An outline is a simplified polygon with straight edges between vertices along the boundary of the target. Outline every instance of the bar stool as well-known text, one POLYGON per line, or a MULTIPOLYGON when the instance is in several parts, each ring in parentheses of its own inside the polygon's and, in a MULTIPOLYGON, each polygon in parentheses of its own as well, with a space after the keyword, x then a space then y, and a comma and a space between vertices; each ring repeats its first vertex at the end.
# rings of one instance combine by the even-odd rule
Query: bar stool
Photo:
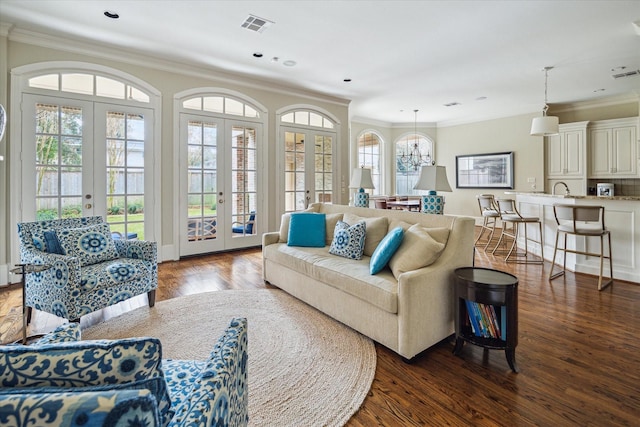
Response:
POLYGON ((505 258, 505 262, 511 262, 527 264, 544 264, 542 224, 538 217, 524 217, 518 211, 515 204, 515 200, 511 199, 497 199, 496 201, 500 214, 500 218, 503 224, 500 237, 492 252, 493 255, 502 242, 505 237, 512 238, 513 242, 505 258), (540 259, 529 259, 528 242, 539 243, 541 252, 540 259), (540 240, 538 241, 527 236, 527 224, 538 224, 540 240), (520 224, 524 229, 524 253, 517 253, 517 243, 520 232, 520 224), (519 260, 518 257, 525 257, 519 260))
POLYGON ((566 252, 589 256, 598 256, 600 259, 600 264, 598 286, 598 290, 602 290, 613 282, 613 276, 611 250, 611 236, 609 231, 605 227, 604 218, 605 206, 590 206, 568 205, 557 204, 553 206, 555 219, 558 226, 555 241, 554 254, 552 260, 552 267, 549 276, 549 281, 565 274, 566 266, 566 252), (600 252, 596 253, 577 250, 567 249, 567 235, 590 237, 600 237, 600 252), (558 250, 564 251, 563 264, 563 270, 554 274, 553 272, 555 265, 556 254, 558 250), (603 276, 603 262, 605 258, 609 260, 610 278, 603 286, 602 282, 603 276), (604 236, 607 236, 609 249, 608 256, 605 255, 604 248, 604 236), (558 248, 559 235, 563 232, 564 240, 564 247, 558 248))
POLYGON ((492 241, 495 231, 497 222, 501 215, 495 205, 495 200, 493 194, 481 194, 476 196, 477 198, 481 214, 483 218, 483 223, 481 226, 481 230, 474 243, 476 246, 481 239, 485 231, 489 231, 488 239, 483 249, 485 251, 492 241))

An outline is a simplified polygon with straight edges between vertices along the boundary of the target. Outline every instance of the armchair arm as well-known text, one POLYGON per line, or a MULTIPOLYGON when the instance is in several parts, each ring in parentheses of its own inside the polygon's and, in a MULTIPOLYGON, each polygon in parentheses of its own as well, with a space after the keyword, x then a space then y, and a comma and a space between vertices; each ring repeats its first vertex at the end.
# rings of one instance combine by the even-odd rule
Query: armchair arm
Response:
POLYGON ((106 425, 144 425, 150 427, 160 426, 159 415, 155 398, 147 389, 137 390, 105 391, 95 392, 31 393, 4 395, 0 393, 0 425, 24 426, 47 425, 63 427, 72 426, 79 420, 83 420, 85 425, 91 426, 106 425))
POLYGON ((176 408, 176 413, 169 426, 208 426, 221 425, 246 426, 248 422, 247 357, 247 318, 234 318, 222 337, 218 340, 205 366, 196 380, 190 395, 176 408))
POLYGON ((26 274, 25 283, 26 305, 69 319, 68 315, 75 316, 75 299, 78 294, 81 283, 81 272, 80 261, 77 257, 48 253, 36 249, 22 248, 21 253, 21 261, 24 263, 48 265, 52 267, 39 273, 26 274))
POLYGON ((116 248, 120 257, 125 258, 132 258, 141 259, 155 263, 157 263, 157 243, 152 241, 130 240, 114 240, 116 248))

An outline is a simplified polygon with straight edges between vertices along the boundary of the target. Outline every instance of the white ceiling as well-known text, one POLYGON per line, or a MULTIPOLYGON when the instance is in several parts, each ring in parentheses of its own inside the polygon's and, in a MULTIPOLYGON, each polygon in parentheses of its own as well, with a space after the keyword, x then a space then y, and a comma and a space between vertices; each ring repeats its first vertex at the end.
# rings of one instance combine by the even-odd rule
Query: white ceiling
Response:
POLYGON ((640 76, 618 79, 611 77, 616 67, 628 67, 623 71, 640 70, 640 30, 632 23, 640 21, 640 1, 241 1, 163 1, 1 0, 0 20, 19 29, 84 40, 193 65, 260 79, 286 86, 319 92, 351 101, 351 117, 393 123, 413 123, 415 109, 419 109, 418 121, 444 125, 541 111, 544 103, 544 66, 554 66, 549 75, 549 105, 571 103, 607 97, 640 95, 640 76), (240 27, 249 13, 275 22, 261 34, 240 27), (108 10, 120 14, 119 20, 108 19, 102 13, 108 10), (285 60, 297 61, 294 67, 283 66, 285 60), (255 51, 265 55, 259 59, 252 57, 255 51), (457 102, 462 105, 446 107, 442 104, 457 102))

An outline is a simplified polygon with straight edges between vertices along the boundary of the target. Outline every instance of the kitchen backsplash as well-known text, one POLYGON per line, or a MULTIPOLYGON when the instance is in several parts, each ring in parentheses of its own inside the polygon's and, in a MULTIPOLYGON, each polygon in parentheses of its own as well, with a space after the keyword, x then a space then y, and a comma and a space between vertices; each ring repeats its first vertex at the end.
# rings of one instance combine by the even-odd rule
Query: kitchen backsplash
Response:
POLYGON ((596 195, 596 188, 598 183, 613 183, 615 196, 640 196, 640 179, 590 179, 587 181, 588 185, 588 190, 587 194, 592 195, 596 195))

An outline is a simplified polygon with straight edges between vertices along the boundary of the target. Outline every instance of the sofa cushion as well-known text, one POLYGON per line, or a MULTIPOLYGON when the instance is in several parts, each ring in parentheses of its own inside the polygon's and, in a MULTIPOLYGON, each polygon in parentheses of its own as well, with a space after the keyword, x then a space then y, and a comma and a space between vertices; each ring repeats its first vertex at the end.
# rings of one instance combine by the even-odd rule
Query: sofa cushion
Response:
POLYGON ((153 427, 160 426, 156 401, 152 394, 147 390, 124 391, 72 392, 42 393, 23 393, 8 395, 0 394, 0 423, 6 426, 10 425, 19 426, 50 426, 54 427, 69 426, 138 426, 153 427))
POLYGON ((170 397, 167 390, 161 363, 161 345, 159 340, 154 338, 128 338, 117 340, 105 340, 70 342, 32 346, 0 346, 0 386, 4 393, 47 392, 62 392, 72 389, 76 391, 97 391, 123 389, 149 389, 156 398, 163 425, 167 423, 172 417, 170 397))
POLYGON ((81 289, 83 293, 101 289, 105 289, 140 278, 150 276, 151 262, 140 259, 124 258, 120 258, 115 260, 91 265, 85 267, 81 269, 81 289))
POLYGON ((381 272, 372 276, 369 269, 370 258, 365 256, 360 260, 355 260, 334 256, 328 253, 326 248, 310 248, 290 247, 285 244, 279 243, 264 247, 264 257, 269 260, 340 290, 363 300, 372 305, 390 313, 397 313, 398 307, 397 289, 398 283, 388 268, 384 268, 381 272))
POLYGON ((435 262, 444 249, 449 233, 449 229, 443 228, 426 228, 419 225, 415 224, 406 231, 402 243, 389 262, 389 267, 397 279, 402 273, 419 269, 428 266, 435 262))
POLYGON ((290 246, 315 247, 324 247, 326 236, 326 217, 324 213, 302 212, 295 212, 290 215, 290 223, 288 233, 287 244, 290 246))
POLYGON ((404 233, 402 227, 396 227, 385 236, 376 249, 371 257, 370 264, 370 272, 372 275, 378 273, 386 266, 393 255, 397 250, 402 242, 404 233))
POLYGON ((349 213, 345 213, 343 217, 343 221, 353 225, 359 221, 364 221, 366 224, 366 236, 364 250, 364 255, 368 256, 372 256, 373 253, 378 245, 386 235, 388 230, 388 221, 386 217, 362 217, 349 213))
POLYGON ((335 227, 338 221, 341 221, 343 218, 343 213, 337 214, 326 214, 326 244, 328 247, 332 243, 334 236, 335 227))
POLYGON ((96 225, 85 227, 69 229, 60 229, 56 231, 60 244, 66 255, 77 257, 79 259, 81 266, 92 265, 100 262, 107 261, 117 258, 118 254, 114 244, 108 224, 104 223, 96 225))
POLYGON ((329 250, 331 254, 351 259, 360 260, 362 257, 364 249, 366 233, 366 225, 363 220, 352 225, 342 221, 338 221, 334 230, 334 237, 329 250))

